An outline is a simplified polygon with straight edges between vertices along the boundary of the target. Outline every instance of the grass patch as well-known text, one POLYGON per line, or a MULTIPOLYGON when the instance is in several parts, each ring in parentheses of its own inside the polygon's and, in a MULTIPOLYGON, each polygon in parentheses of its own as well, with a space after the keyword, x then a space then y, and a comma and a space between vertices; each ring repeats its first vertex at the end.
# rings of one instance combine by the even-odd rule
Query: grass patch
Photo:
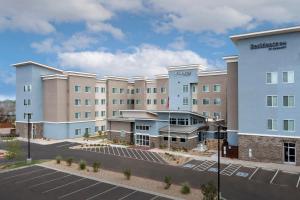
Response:
POLYGON ((32 160, 32 162, 28 164, 26 161, 18 161, 10 163, 0 165, 0 169, 4 170, 5 168, 5 170, 8 169, 13 169, 21 167, 28 166, 36 164, 39 164, 47 161, 49 160, 32 160))

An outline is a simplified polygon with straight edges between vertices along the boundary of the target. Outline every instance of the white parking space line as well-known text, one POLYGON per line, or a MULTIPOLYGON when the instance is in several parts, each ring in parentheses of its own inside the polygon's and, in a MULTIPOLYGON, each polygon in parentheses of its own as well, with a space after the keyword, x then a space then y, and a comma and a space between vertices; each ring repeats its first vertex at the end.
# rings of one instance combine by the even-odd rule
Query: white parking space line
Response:
MULTIPOLYGON (((142 150, 138 150, 142 153, 140 154, 143 154, 145 158, 149 161, 151 160, 145 155, 145 154, 142 150)), ((145 160, 144 158, 143 160, 145 160)))
POLYGON ((232 175, 242 166, 238 164, 231 164, 229 165, 222 170, 221 173, 223 175, 231 176, 232 175))
POLYGON ((111 154, 109 145, 107 148, 108 155, 109 154, 111 154))
POLYGON ((16 184, 22 183, 33 180, 39 178, 50 175, 54 174, 59 172, 60 171, 55 171, 50 173, 49 173, 34 177, 20 181, 17 181, 16 184))
POLYGON ((127 153, 133 158, 132 155, 137 159, 139 159, 137 157, 131 149, 130 151, 126 148, 127 153))
POLYGON ((113 147, 111 147, 111 149, 113 153, 111 154, 116 155, 113 147))
POLYGON ((147 155, 147 156, 151 158, 153 162, 157 162, 151 155, 149 152, 150 151, 144 151, 147 155))
POLYGON ((106 150, 106 145, 103 149, 103 153, 106 154, 105 148, 106 150))
POLYGON ((76 193, 89 188, 99 184, 103 182, 97 182, 93 184, 88 186, 74 191, 63 195, 58 197, 58 199, 61 199, 76 193))
POLYGON ((132 195, 137 192, 136 190, 132 192, 118 199, 118 200, 122 200, 132 195))
POLYGON ((119 153, 119 148, 117 147, 115 147, 117 151, 119 156, 121 156, 120 151, 119 153))
POLYGON ((79 179, 78 179, 74 181, 61 185, 54 188, 52 188, 48 190, 41 192, 44 194, 52 191, 57 189, 62 188, 69 185, 76 183, 82 180, 87 179, 85 178, 81 178, 79 179))
POLYGON ((206 170, 212 166, 217 162, 213 161, 206 161, 208 160, 205 161, 199 165, 193 168, 195 170, 201 171, 205 171, 206 170))
POLYGON ((58 180, 60 180, 67 177, 72 176, 70 173, 69 175, 67 175, 53 179, 40 183, 30 186, 29 188, 32 188, 45 184, 58 180))
POLYGON ((278 168, 274 175, 272 179, 270 180, 270 184, 272 184, 279 171, 279 170, 278 168))
POLYGON ((150 199, 150 200, 154 200, 158 198, 160 196, 155 196, 150 199))
POLYGON ((25 175, 34 173, 35 172, 46 170, 48 168, 44 168, 40 169, 34 170, 27 172, 26 172, 19 174, 7 177, 6 177, 2 179, 1 180, 1 181, 16 177, 25 175))
POLYGON ((86 199, 87 200, 89 200, 101 195, 108 192, 113 190, 119 187, 117 186, 115 186, 113 187, 98 194, 92 196, 86 199))
POLYGON ((139 155, 139 158, 136 158, 140 160, 142 159, 143 161, 143 158, 139 152, 137 150, 133 149, 131 150, 135 152, 139 155))
POLYGON ((123 149, 125 148, 120 148, 122 152, 124 157, 129 157, 124 153, 123 149))
POLYGON ((249 178, 250 181, 254 175, 259 169, 259 167, 257 168, 256 169, 251 175, 249 178))
POLYGON ((300 174, 297 182, 296 187, 297 188, 298 188, 300 183, 300 174))
POLYGON ((153 152, 149 152, 158 160, 159 163, 163 163, 160 158, 158 158, 157 154, 154 154, 153 152))

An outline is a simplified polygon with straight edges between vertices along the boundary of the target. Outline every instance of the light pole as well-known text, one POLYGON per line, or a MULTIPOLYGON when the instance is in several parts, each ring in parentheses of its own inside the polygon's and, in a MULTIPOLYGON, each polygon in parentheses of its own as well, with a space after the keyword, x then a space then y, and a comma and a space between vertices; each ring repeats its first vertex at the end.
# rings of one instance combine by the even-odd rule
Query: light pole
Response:
POLYGON ((27 150, 28 150, 27 154, 27 158, 26 162, 29 163, 31 163, 32 159, 31 158, 30 150, 30 146, 31 130, 30 121, 32 114, 33 113, 24 113, 24 115, 27 115, 28 122, 27 125, 27 129, 28 133, 27 131, 28 136, 27 134, 28 139, 28 143, 27 148, 28 146, 27 150))
POLYGON ((218 130, 217 134, 218 136, 217 135, 218 139, 218 192, 217 190, 218 194, 217 199, 220 200, 221 193, 220 188, 220 138, 221 128, 224 131, 228 130, 227 129, 227 127, 220 125, 217 126, 218 130))

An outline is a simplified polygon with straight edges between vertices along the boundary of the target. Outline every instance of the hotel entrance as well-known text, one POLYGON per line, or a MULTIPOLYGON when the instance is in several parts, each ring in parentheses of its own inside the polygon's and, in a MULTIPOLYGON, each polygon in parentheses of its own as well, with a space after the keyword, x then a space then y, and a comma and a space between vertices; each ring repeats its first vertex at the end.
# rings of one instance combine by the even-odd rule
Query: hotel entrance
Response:
POLYGON ((294 164, 296 163, 296 150, 295 143, 293 143, 285 142, 284 145, 284 161, 285 163, 294 164))

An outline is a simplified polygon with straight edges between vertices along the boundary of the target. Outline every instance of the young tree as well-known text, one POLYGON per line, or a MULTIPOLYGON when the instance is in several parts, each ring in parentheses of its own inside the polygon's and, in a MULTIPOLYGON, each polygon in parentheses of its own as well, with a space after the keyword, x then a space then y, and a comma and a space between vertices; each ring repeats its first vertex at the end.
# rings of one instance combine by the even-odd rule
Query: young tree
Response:
POLYGON ((86 134, 85 132, 83 137, 86 139, 84 140, 88 140, 90 136, 90 134, 86 132, 86 134))
POLYGON ((217 189, 213 182, 208 182, 208 183, 201 186, 201 188, 204 198, 202 199, 207 200, 215 200, 217 197, 217 189))

